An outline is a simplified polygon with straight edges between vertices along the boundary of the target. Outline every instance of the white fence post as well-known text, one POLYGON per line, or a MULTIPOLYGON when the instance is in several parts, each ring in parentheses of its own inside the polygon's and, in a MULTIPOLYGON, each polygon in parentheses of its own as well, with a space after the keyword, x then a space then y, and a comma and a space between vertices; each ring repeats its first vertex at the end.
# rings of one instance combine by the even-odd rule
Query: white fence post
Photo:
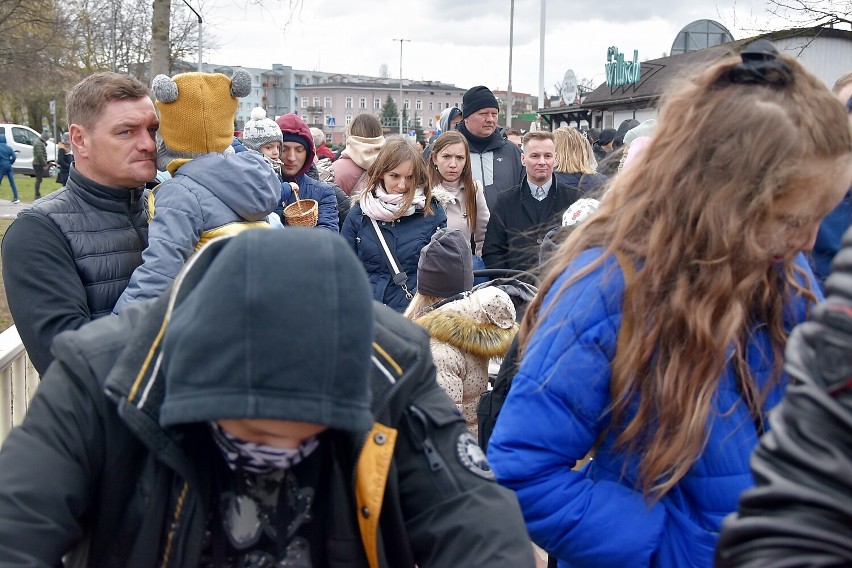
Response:
POLYGON ((15 325, 0 333, 0 443, 6 437, 13 427, 21 423, 26 413, 27 407, 39 384, 39 376, 33 367, 28 357, 15 325))

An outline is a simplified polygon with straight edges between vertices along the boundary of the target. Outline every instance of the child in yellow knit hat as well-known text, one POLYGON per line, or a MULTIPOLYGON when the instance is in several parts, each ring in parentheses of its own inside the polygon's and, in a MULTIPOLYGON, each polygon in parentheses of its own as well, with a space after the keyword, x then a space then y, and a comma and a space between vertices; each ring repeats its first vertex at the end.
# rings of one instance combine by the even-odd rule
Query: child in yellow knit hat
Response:
POLYGON ((164 75, 156 76, 151 86, 160 118, 160 127, 157 137, 157 169, 169 171, 173 177, 153 190, 148 198, 149 220, 149 244, 142 256, 143 263, 134 271, 127 288, 114 307, 114 314, 131 302, 158 296, 168 288, 189 256, 211 238, 255 227, 270 227, 270 222, 280 224, 272 213, 280 201, 280 185, 277 177, 260 153, 252 151, 235 153, 231 146, 238 99, 251 92, 251 77, 245 70, 236 70, 231 78, 221 73, 183 73, 170 78, 164 75))

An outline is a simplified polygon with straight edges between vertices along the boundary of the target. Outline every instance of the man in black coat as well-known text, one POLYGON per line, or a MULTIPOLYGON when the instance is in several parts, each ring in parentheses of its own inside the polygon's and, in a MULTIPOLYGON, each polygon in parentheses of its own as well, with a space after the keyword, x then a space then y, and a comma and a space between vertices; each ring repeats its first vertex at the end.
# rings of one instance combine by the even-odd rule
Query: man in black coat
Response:
POLYGON ((526 173, 520 185, 499 194, 495 204, 491 209, 483 249, 483 258, 488 269, 530 270, 538 265, 539 249, 545 234, 552 228, 561 224, 562 214, 581 196, 578 189, 558 184, 554 174, 555 158, 555 142, 552 132, 536 131, 524 135, 522 160, 526 173))
POLYGON ((533 567, 532 550, 514 493, 496 484, 486 459, 451 400, 437 384, 426 331, 374 301, 362 264, 336 234, 294 227, 282 231, 256 229, 212 241, 185 265, 170 293, 56 338, 56 362, 44 376, 23 423, 11 433, 0 451, 0 557, 3 565, 56 566, 63 564, 108 567, 278 566, 367 568, 473 566, 533 567))

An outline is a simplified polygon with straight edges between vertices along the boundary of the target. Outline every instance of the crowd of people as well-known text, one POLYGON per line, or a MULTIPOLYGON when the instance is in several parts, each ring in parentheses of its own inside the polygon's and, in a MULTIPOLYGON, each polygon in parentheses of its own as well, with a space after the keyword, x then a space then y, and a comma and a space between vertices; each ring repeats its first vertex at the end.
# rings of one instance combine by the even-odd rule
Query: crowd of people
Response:
MULTIPOLYGON (((42 382, 22 423, 0 448, 0 558, 9 565, 172 566, 367 566, 742 566, 852 563, 849 527, 852 337, 852 232, 840 250, 852 185, 852 73, 839 78, 832 92, 795 60, 760 40, 669 88, 653 121, 628 120, 613 129, 511 132, 498 126, 499 103, 490 88, 476 85, 440 117, 440 130, 423 151, 403 137, 385 135, 377 118, 361 114, 351 124, 339 159, 296 113, 271 119, 258 107, 236 139, 232 117, 251 83, 243 71, 156 76, 150 90, 130 76, 106 72, 84 78, 67 96, 69 162, 64 187, 23 209, 2 240, 3 274, 12 317, 42 382), (488 424, 486 452, 476 407, 489 388, 489 366, 501 362, 508 380, 498 421, 488 424), (835 276, 814 275, 815 245, 835 260, 835 276), (488 271, 530 277, 538 286, 482 277, 488 271), (533 293, 519 301, 518 287, 533 293)), ((8 161, 0 138, 0 175, 8 161)))

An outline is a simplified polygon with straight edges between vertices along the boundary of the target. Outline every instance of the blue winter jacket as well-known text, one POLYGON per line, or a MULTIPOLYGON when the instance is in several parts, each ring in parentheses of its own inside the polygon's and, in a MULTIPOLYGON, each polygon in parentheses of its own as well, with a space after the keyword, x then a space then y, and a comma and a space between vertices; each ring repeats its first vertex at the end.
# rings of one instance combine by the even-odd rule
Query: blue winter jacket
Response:
MULTIPOLYGON (((392 274, 382 248, 369 217, 362 214, 360 204, 356 204, 351 209, 344 223, 341 234, 352 247, 365 267, 374 291, 374 299, 389 306, 399 312, 403 312, 410 302, 402 288, 392 282, 392 274)), ((433 198, 432 203, 433 214, 425 216, 419 211, 391 222, 378 222, 389 248, 395 253, 401 269, 407 276, 407 287, 412 294, 416 292, 417 280, 417 267, 421 250, 430 240, 434 232, 440 227, 445 228, 447 219, 444 209, 433 198)))
MULTIPOLYGON (((296 177, 295 182, 299 187, 299 199, 312 199, 318 201, 318 214, 317 227, 321 227, 337 233, 339 232, 339 224, 337 198, 333 186, 324 182, 314 179, 303 173, 296 177)), ((283 208, 295 202, 296 198, 288 182, 281 182, 281 192, 279 205, 276 211, 280 216, 283 212, 283 208)), ((286 221, 282 216, 282 222, 286 225, 286 221)))
POLYGON ((4 134, 0 134, 0 172, 4 172, 8 170, 15 161, 16 157, 14 150, 6 143, 6 138, 4 134))
MULTIPOLYGON (((580 256, 553 285, 543 301, 541 326, 531 339, 488 446, 488 458, 500 483, 516 491, 532 540, 559 559, 559 567, 596 566, 711 567, 722 519, 737 508, 739 494, 753 484, 748 460, 759 439, 756 425, 742 401, 731 369, 726 367, 710 416, 707 447, 685 477, 658 502, 649 505, 636 487, 638 460, 612 448, 618 432, 609 430, 590 463, 580 472, 570 469, 593 448, 596 440, 607 424, 602 417, 610 404, 610 365, 614 357, 620 324, 624 279, 617 261, 612 257, 567 288, 556 305, 553 298, 573 272, 598 259, 602 249, 590 249, 580 256)), ((772 373, 772 355, 766 327, 757 327, 747 348, 747 362, 761 390, 772 373)), ((798 297, 789 304, 785 325, 788 331, 805 318, 806 302, 798 297)), ((780 401, 786 377, 768 393, 764 414, 780 401)), ((803 255, 796 261, 810 273, 803 255)))
POLYGON ((125 305, 134 301, 157 297, 169 287, 188 258, 206 239, 223 234, 238 232, 247 222, 268 226, 267 216, 276 209, 280 196, 280 183, 274 171, 258 152, 246 151, 239 153, 211 153, 190 161, 180 167, 170 179, 156 187, 149 199, 149 216, 153 205, 153 216, 149 221, 148 246, 142 254, 143 264, 133 272, 127 288, 116 304, 113 312, 118 314, 125 305))

